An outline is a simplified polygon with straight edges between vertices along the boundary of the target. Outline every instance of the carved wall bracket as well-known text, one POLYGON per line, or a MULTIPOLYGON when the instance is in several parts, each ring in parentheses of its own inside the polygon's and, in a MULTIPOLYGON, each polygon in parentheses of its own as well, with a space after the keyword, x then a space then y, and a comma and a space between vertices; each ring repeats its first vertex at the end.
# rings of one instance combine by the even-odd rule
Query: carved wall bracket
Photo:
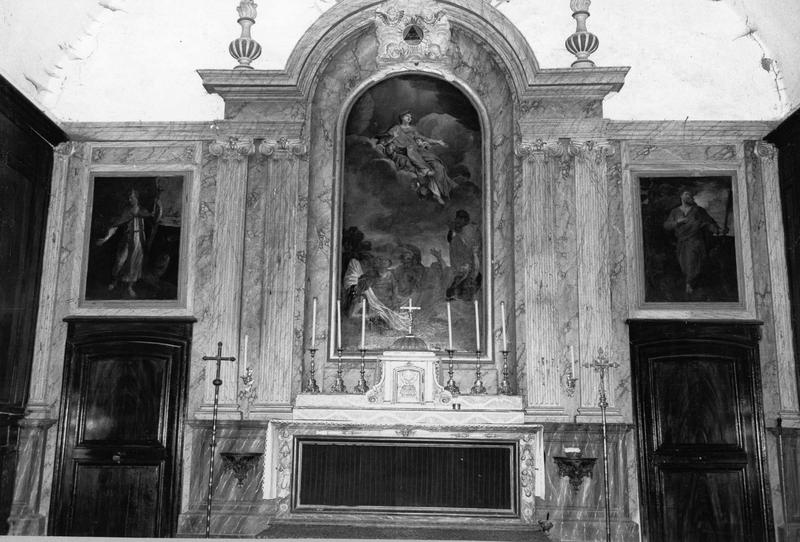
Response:
POLYGON ((558 468, 558 474, 562 477, 568 477, 573 491, 577 492, 582 484, 584 478, 592 478, 593 469, 597 458, 589 458, 581 457, 579 453, 576 457, 555 456, 553 458, 558 468))
POLYGON ((253 468, 257 461, 261 457, 262 453, 245 453, 224 452, 220 453, 223 463, 223 472, 231 471, 237 480, 237 487, 243 487, 246 479, 249 473, 253 468))

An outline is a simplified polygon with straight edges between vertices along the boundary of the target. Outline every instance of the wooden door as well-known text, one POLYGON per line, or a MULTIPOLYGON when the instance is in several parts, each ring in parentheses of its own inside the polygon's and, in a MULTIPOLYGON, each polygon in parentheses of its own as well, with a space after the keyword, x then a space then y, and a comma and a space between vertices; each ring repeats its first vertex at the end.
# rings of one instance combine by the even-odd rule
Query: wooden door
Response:
POLYGON ((56 470, 50 534, 71 536, 166 537, 175 536, 180 476, 180 457, 191 324, 185 322, 101 321, 70 321, 59 437, 60 452, 56 470))
POLYGON ((639 448, 641 501, 644 532, 648 541, 716 542, 773 540, 769 502, 765 474, 763 427, 760 396, 757 325, 644 322, 632 322, 631 326, 632 362, 639 448))

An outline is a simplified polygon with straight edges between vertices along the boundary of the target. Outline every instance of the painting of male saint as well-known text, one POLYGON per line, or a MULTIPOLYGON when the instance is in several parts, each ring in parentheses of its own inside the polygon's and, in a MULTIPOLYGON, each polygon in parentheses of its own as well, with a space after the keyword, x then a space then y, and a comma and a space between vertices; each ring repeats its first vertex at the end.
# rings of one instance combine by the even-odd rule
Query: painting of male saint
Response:
POLYGON ((728 176, 709 177, 643 177, 639 179, 641 205, 645 284, 645 302, 686 302, 701 303, 738 302, 738 291, 735 223, 732 193, 732 179, 728 176))
POLYGON ((176 176, 158 177, 96 177, 93 183, 92 203, 88 258, 85 273, 85 301, 111 300, 130 301, 153 300, 178 300, 182 206, 184 177, 176 176))
POLYGON ((405 75, 387 79, 366 90, 352 107, 346 123, 342 201, 341 264, 342 341, 344 350, 354 351, 360 346, 362 299, 366 300, 366 347, 370 350, 386 350, 410 329, 432 349, 448 348, 447 301, 451 303, 453 346, 457 351, 475 351, 475 299, 483 307, 484 242, 482 137, 479 116, 468 98, 451 83, 423 75, 405 75), (410 302, 420 310, 405 311, 410 302))

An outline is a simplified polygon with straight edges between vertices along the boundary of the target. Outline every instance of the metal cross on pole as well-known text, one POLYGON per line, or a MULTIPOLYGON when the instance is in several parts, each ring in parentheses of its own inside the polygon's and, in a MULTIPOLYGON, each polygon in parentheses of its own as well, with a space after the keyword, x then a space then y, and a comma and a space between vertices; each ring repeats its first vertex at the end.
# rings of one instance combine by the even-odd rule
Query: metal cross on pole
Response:
POLYGON ((218 342, 218 351, 216 356, 203 356, 202 360, 207 361, 216 360, 216 376, 212 383, 215 387, 213 407, 210 447, 208 488, 206 512, 205 538, 210 538, 211 507, 213 491, 214 456, 216 444, 216 427, 218 411, 219 395, 219 387, 223 384, 220 377, 222 361, 236 361, 236 357, 222 357, 222 342, 218 342))
POLYGON ((601 410, 603 449, 604 484, 605 502, 605 519, 606 541, 611 542, 610 523, 610 497, 608 468, 607 429, 606 411, 608 404, 605 387, 605 378, 608 371, 613 368, 619 367, 619 363, 611 361, 605 353, 602 348, 598 348, 598 356, 589 363, 584 364, 585 367, 592 368, 599 373, 599 406, 601 410))
POLYGON ((399 310, 403 310, 408 311, 409 317, 409 326, 408 335, 412 335, 413 315, 413 311, 417 310, 421 310, 421 307, 417 307, 412 305, 412 301, 410 297, 407 306, 401 306, 399 310))

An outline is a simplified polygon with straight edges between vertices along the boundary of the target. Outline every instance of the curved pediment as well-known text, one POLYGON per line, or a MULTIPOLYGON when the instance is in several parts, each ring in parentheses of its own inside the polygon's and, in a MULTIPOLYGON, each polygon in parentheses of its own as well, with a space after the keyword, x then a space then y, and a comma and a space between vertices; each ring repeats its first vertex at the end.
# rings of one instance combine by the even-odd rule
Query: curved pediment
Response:
POLYGON ((507 72, 516 94, 519 98, 551 95, 555 90, 563 97, 565 93, 601 99, 609 93, 620 90, 628 68, 541 69, 525 37, 507 17, 485 0, 464 0, 460 2, 420 0, 343 0, 324 13, 305 33, 294 48, 283 70, 199 70, 205 88, 210 92, 220 94, 225 100, 256 101, 277 97, 309 97, 318 74, 338 49, 355 35, 374 31, 378 40, 378 64, 384 67, 431 68, 448 64, 453 58, 450 49, 450 28, 458 28, 471 34, 490 50, 507 72))

